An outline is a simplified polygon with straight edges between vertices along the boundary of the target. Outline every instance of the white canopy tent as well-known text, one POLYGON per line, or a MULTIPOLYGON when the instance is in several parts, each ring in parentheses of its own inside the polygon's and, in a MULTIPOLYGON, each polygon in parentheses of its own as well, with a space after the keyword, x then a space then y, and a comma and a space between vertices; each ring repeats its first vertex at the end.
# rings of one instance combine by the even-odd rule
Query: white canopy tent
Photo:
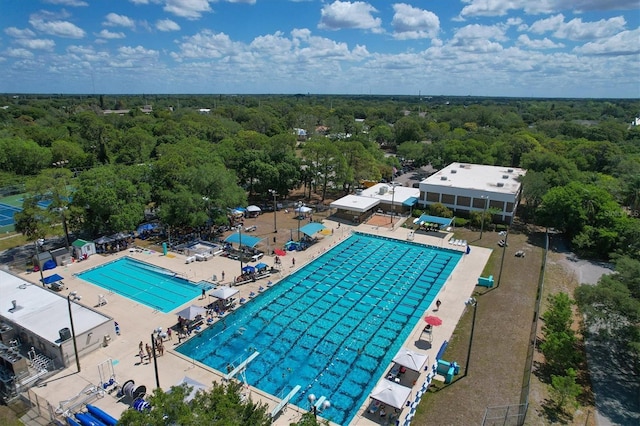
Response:
POLYGON ((179 316, 185 318, 189 320, 194 320, 198 315, 202 316, 206 314, 206 308, 196 305, 192 305, 176 313, 179 316))
POLYGON ((406 387, 384 378, 376 386, 372 391, 369 397, 394 408, 402 409, 404 406, 411 393, 411 388, 406 387))
POLYGON ((238 293, 239 293, 239 290, 228 286, 220 286, 211 292, 210 295, 217 298, 222 299, 227 299, 233 296, 238 293))
POLYGON ((261 212, 261 208, 255 205, 251 205, 246 208, 247 212, 261 212))
POLYGON ((427 355, 416 352, 410 350, 402 347, 393 359, 393 362, 401 366, 403 366, 411 370, 420 372, 424 366, 428 359, 427 355))
POLYGON ((305 206, 301 206, 295 209, 296 214, 297 213, 306 214, 311 212, 312 210, 313 209, 305 206))

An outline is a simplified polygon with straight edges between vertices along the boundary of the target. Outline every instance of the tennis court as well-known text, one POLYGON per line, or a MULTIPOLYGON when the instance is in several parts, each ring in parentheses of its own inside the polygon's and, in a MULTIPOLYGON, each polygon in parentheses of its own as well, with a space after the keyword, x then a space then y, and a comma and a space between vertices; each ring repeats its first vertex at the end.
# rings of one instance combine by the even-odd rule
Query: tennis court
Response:
POLYGON ((16 207, 12 206, 2 203, 0 203, 0 227, 8 226, 10 225, 14 225, 14 213, 21 211, 21 208, 16 207))

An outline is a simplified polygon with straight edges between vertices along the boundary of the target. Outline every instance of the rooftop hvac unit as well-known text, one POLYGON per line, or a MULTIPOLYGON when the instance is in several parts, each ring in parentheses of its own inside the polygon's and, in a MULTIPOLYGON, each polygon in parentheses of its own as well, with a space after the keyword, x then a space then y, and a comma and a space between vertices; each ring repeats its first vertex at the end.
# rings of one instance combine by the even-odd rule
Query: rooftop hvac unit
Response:
POLYGON ((447 180, 447 176, 441 176, 441 178, 439 178, 443 181, 446 181, 447 180))
POLYGON ((362 191, 363 193, 362 189, 356 189, 356 195, 362 195, 362 191))
POLYGON ((461 168, 465 168, 466 167, 465 164, 460 164, 459 167, 461 168))
POLYGON ((497 185, 497 187, 504 187, 504 183, 502 182, 498 182, 497 185))
POLYGON ((509 177, 509 175, 506 175, 506 174, 501 177, 504 179, 508 179, 509 177))
POLYGON ((59 332, 60 340, 63 341, 69 340, 72 336, 69 328, 66 327, 59 330, 59 332))
POLYGON ((456 169, 452 169, 451 172, 453 174, 457 173, 457 170, 456 169))
POLYGON ((381 195, 385 194, 388 190, 388 187, 384 185, 382 186, 381 186, 379 190, 379 194, 381 195))
POLYGON ((513 169, 508 169, 507 172, 509 173, 511 173, 515 170, 513 169))

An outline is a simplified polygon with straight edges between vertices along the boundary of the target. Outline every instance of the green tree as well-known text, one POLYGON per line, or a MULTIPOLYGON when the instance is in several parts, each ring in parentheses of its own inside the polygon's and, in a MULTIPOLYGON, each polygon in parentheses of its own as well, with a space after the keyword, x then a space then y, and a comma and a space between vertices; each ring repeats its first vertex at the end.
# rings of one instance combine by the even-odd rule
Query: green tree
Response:
POLYGON ((567 293, 558 293, 557 294, 551 295, 547 298, 549 306, 543 316, 545 333, 554 333, 565 332, 571 329, 572 319, 572 302, 567 293))
POLYGON ((576 383, 577 373, 572 367, 565 370, 565 375, 552 375, 551 389, 557 408, 563 410, 568 403, 573 406, 577 406, 576 399, 581 393, 582 389, 580 385, 576 383))

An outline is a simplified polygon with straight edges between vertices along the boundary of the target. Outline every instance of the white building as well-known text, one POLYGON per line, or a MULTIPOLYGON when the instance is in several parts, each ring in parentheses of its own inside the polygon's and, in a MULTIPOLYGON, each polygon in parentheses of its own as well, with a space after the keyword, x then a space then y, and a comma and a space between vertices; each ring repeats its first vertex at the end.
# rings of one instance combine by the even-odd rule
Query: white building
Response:
POLYGON ((331 208, 335 208, 337 216, 357 223, 362 222, 374 213, 380 211, 385 213, 389 213, 393 212, 398 213, 409 211, 417 202, 419 194, 419 189, 382 183, 379 183, 366 189, 360 190, 354 195, 348 195, 337 200, 331 203, 331 208))
POLYGON ((488 208, 502 212, 494 215, 494 219, 505 222, 510 222, 515 213, 520 198, 522 185, 519 179, 526 174, 526 170, 518 168, 462 163, 455 162, 422 181, 419 185, 420 195, 419 204, 425 207, 431 204, 440 203, 452 210, 456 216, 467 216, 473 211, 482 211, 488 208))

